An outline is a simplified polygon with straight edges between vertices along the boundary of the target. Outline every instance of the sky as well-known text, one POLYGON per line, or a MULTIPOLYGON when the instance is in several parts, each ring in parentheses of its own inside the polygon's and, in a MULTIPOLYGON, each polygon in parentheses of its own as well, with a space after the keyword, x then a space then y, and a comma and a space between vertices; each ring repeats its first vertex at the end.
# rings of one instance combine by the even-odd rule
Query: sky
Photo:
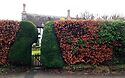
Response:
POLYGON ((125 16, 125 0, 0 0, 0 19, 17 20, 21 20, 21 13, 23 9, 23 3, 27 4, 26 5, 26 12, 29 13, 44 15, 48 15, 61 16, 67 16, 67 11, 69 8, 71 12, 71 16, 74 17, 78 14, 80 17, 80 14, 85 12, 86 11, 87 11, 96 15, 96 14, 101 15, 107 15, 118 14, 122 16, 125 16))

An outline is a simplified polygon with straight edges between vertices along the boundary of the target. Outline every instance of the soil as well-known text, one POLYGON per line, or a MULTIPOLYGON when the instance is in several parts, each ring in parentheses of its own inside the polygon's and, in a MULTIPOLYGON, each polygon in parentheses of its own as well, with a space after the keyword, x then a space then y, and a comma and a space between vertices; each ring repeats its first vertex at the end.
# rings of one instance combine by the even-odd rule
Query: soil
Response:
POLYGON ((10 74, 15 73, 23 73, 29 70, 30 70, 30 68, 25 66, 15 67, 17 66, 0 66, 0 75, 10 74))
POLYGON ((35 68, 32 70, 37 70, 39 72, 49 73, 56 74, 69 74, 84 75, 125 75, 125 66, 121 65, 123 66, 98 66, 94 68, 90 66, 87 66, 82 69, 75 69, 75 70, 70 67, 66 67, 62 69, 56 68, 58 69, 54 68, 50 69, 39 68, 35 68))

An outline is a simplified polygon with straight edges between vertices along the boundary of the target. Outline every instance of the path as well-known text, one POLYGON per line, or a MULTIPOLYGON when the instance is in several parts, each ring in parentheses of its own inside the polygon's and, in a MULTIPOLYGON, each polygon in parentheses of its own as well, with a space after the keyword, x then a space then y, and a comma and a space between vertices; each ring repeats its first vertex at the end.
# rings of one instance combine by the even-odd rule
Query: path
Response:
POLYGON ((102 76, 88 75, 76 75, 72 74, 68 75, 60 74, 51 74, 39 73, 35 73, 33 72, 31 73, 18 74, 14 74, 8 75, 0 76, 0 78, 125 78, 125 76, 102 76))
POLYGON ((56 73, 50 73, 49 71, 49 73, 41 71, 40 72, 36 70, 30 70, 32 71, 28 71, 24 73, 16 74, 1 75, 0 74, 0 78, 125 78, 125 74, 124 76, 119 76, 105 75, 106 76, 100 75, 82 75, 84 74, 80 75, 82 74, 77 74, 73 73, 69 74, 64 73, 60 73, 54 74, 56 73))

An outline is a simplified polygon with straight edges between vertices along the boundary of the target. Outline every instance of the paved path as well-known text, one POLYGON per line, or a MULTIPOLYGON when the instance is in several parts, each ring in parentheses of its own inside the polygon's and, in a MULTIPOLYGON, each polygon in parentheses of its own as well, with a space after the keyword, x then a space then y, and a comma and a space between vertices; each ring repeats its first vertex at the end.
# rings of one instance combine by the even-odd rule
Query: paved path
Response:
POLYGON ((43 72, 39 72, 35 70, 31 70, 33 71, 27 71, 26 73, 18 74, 14 74, 4 75, 0 75, 0 78, 125 78, 125 74, 124 76, 117 76, 107 75, 103 76, 99 75, 95 76, 96 75, 87 75, 73 74, 66 74, 62 73, 64 74, 60 73, 62 74, 57 73, 59 74, 51 73, 43 72))
POLYGON ((70 75, 59 74, 55 75, 57 74, 50 74, 36 73, 31 73, 29 74, 18 74, 8 75, 0 76, 0 78, 125 78, 125 76, 102 76, 88 75, 72 75, 74 74, 70 75))

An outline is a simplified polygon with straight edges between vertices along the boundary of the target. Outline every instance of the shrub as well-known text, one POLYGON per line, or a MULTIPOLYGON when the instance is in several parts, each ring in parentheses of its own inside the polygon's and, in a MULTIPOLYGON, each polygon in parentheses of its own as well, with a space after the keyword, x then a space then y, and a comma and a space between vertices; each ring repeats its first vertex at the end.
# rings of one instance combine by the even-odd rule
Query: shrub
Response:
POLYGON ((97 42, 100 37, 99 36, 97 33, 99 30, 100 23, 99 21, 89 20, 83 21, 85 20, 80 20, 76 21, 73 20, 69 21, 55 21, 55 27, 54 27, 56 32, 57 38, 58 38, 61 50, 62 53, 65 61, 68 64, 74 64, 81 63, 94 64, 98 64, 104 62, 102 61, 111 60, 112 58, 112 47, 107 45, 105 42, 99 44, 98 42, 97 42))
POLYGON ((31 54, 32 44, 37 41, 38 33, 37 28, 34 26, 35 25, 30 22, 25 21, 21 21, 20 24, 20 29, 16 36, 16 40, 15 41, 11 47, 9 53, 9 61, 11 64, 18 65, 31 65, 31 56, 32 52, 31 54))
POLYGON ((100 31, 98 33, 100 37, 100 39, 98 39, 102 42, 100 43, 105 42, 107 43, 105 44, 112 46, 113 48, 113 58, 112 56, 113 60, 112 58, 112 64, 116 64, 125 63, 125 57, 124 59, 125 55, 125 46, 124 48, 125 44, 125 33, 124 35, 125 31, 125 22, 120 20, 116 20, 114 21, 107 21, 103 22, 101 26, 100 27, 100 31))
POLYGON ((59 42, 62 54, 63 57, 66 63, 69 64, 85 63, 90 64, 102 64, 110 62, 110 64, 116 64, 125 63, 125 42, 125 22, 120 20, 110 21, 103 21, 85 20, 81 20, 73 21, 75 20, 72 20, 68 21, 55 21, 54 26, 57 37, 57 39, 59 42))
POLYGON ((4 65, 8 63, 8 57, 9 51, 11 44, 15 41, 16 35, 16 34, 18 31, 20 27, 19 26, 19 22, 18 21, 8 20, 0 20, 0 65, 4 65))
MULTIPOLYGON (((61 55, 60 55, 61 53, 64 60, 68 65, 75 64, 83 63, 86 64, 90 64, 94 65, 101 64, 121 64, 125 63, 125 40, 125 22, 120 20, 110 21, 103 21, 85 20, 76 20, 78 21, 71 20, 65 21, 55 21, 54 23, 54 27, 52 27, 53 25, 53 23, 51 22, 46 25, 44 29, 42 44, 42 49, 40 50, 44 53, 41 56, 43 64, 46 66, 51 67, 56 67, 56 66, 59 60, 55 59, 55 58, 57 54, 60 59, 61 55), (58 46, 59 43, 59 48, 58 46), (55 38, 57 37, 57 39, 55 38), (57 62, 55 62, 56 60, 57 62), (56 37, 55 36, 56 34, 56 37)), ((61 62, 60 64, 62 64, 61 62)))
POLYGON ((44 66, 49 67, 56 67, 54 68, 59 67, 63 67, 64 63, 62 58, 61 55, 59 47, 57 41, 54 30, 53 25, 54 25, 53 22, 50 22, 46 24, 43 30, 43 37, 41 43, 41 47, 42 45, 41 50, 41 61, 44 66))

